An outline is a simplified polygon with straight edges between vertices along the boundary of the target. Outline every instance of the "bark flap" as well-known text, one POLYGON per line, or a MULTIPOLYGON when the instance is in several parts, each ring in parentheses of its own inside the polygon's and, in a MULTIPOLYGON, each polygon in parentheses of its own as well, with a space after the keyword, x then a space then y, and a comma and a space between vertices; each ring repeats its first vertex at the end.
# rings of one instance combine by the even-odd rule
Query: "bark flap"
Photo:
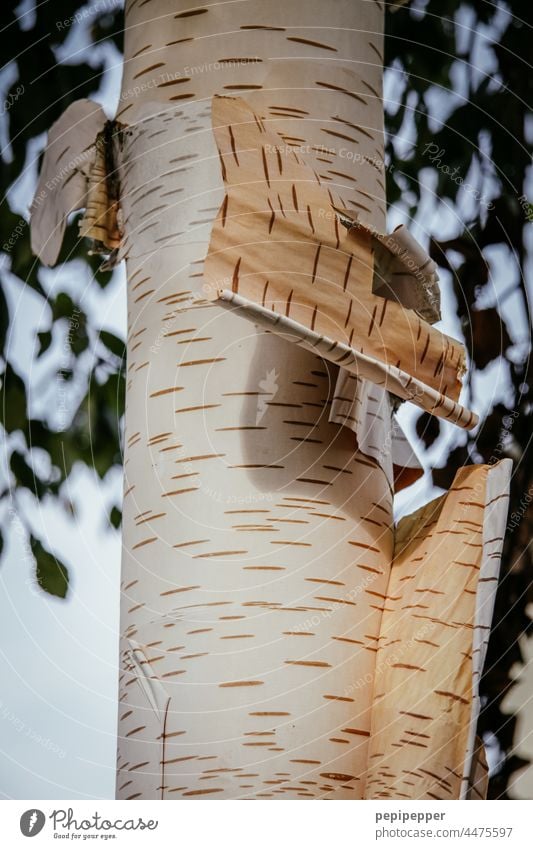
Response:
POLYGON ((31 243, 33 253, 38 256, 45 265, 51 266, 57 262, 69 214, 86 206, 89 177, 96 155, 96 137, 105 127, 106 117, 100 105, 88 100, 80 100, 71 104, 50 129, 37 188, 30 211, 31 243))
POLYGON ((393 233, 385 237, 380 234, 374 234, 374 273, 372 292, 382 297, 396 300, 405 307, 413 310, 424 319, 431 324, 441 320, 439 279, 436 264, 412 236, 404 225, 400 225, 393 233))
POLYGON ((213 124, 227 193, 214 223, 205 269, 210 298, 226 306, 332 361, 435 414, 470 429, 477 423, 475 415, 457 403, 466 364, 463 345, 431 327, 422 315, 435 322, 440 316, 437 276, 434 264, 403 227, 388 236, 379 233, 361 218, 355 218, 299 154, 289 147, 242 98, 217 97, 213 99, 213 124), (388 298, 374 294, 376 279, 389 293, 388 298))
POLYGON ((493 466, 471 466, 460 469, 448 493, 401 520, 396 530, 395 550, 381 627, 377 657, 366 798, 476 798, 483 790, 483 757, 475 733, 479 711, 479 686, 491 624, 507 511, 511 461, 505 460, 493 466))
POLYGON ((70 105, 50 129, 37 188, 30 211, 31 243, 33 253, 48 267, 57 262, 69 216, 78 209, 87 209, 80 224, 80 235, 94 239, 97 251, 108 253, 120 244, 118 197, 118 188, 113 176, 111 137, 114 123, 108 121, 100 105, 88 100, 79 100, 70 105))

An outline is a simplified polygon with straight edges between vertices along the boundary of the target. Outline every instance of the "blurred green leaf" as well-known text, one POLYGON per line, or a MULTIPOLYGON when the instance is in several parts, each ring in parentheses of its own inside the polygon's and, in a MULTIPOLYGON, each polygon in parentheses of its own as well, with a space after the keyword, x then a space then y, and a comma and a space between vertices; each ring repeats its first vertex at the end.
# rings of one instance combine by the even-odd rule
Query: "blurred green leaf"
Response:
POLYGON ((8 361, 2 379, 2 387, 0 393, 0 421, 8 433, 18 430, 24 430, 27 422, 27 413, 26 388, 23 380, 15 371, 8 361))
POLYGON ((118 507, 114 506, 113 507, 110 512, 109 517, 109 521, 112 526, 116 529, 120 528, 122 520, 122 511, 118 507))
POLYGON ((39 585, 46 593, 63 598, 67 597, 69 578, 68 568, 55 556, 45 549, 41 542, 30 533, 30 542, 31 548, 36 564, 36 577, 39 585))
POLYGON ((110 352, 116 356, 121 361, 125 359, 126 351, 125 343, 115 335, 105 330, 101 330, 99 336, 100 340, 110 352))
POLYGON ((4 293, 2 281, 0 279, 0 354, 3 354, 7 335, 9 327, 9 313, 7 301, 4 293))
POLYGON ((52 341, 52 332, 49 330, 47 331, 38 332, 37 336, 39 340, 39 348, 37 354, 38 358, 42 356, 48 349, 52 341))

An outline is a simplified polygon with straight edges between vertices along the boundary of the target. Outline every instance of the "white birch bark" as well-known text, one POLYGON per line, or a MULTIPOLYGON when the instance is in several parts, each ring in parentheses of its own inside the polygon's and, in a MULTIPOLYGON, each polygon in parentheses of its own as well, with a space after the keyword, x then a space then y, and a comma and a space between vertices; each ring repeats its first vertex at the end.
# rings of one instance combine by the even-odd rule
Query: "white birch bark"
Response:
MULTIPOLYGON (((361 798, 364 790, 372 689, 370 684, 354 699, 344 693, 353 676, 373 677, 376 643, 392 551, 391 482, 376 461, 358 453, 353 433, 328 421, 328 399, 332 398, 337 372, 317 357, 265 332, 204 299, 202 268, 213 220, 223 198, 221 168, 211 127, 211 96, 216 93, 244 95, 336 190, 348 208, 363 211, 375 228, 384 231, 385 200, 382 167, 361 167, 364 178, 355 177, 357 156, 383 162, 381 88, 382 66, 382 10, 375 2, 244 2, 188 10, 188 5, 160 1, 127 6, 123 101, 116 118, 127 126, 121 183, 129 289, 129 355, 122 619, 124 671, 121 682, 118 796, 128 798, 361 798), (156 715, 138 683, 142 671, 145 689, 152 687, 158 707, 156 715)), ((380 414, 391 417, 385 394, 380 414)))

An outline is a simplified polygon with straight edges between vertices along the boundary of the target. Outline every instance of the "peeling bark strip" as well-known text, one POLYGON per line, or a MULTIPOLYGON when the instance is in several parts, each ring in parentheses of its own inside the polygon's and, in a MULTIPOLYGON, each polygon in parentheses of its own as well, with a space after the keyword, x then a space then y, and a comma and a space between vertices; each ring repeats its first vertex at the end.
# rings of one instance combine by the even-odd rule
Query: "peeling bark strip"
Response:
MULTIPOLYGON (((229 291, 223 289, 219 294, 220 305, 247 319, 251 320, 294 343, 313 351, 357 376, 373 382, 401 399, 408 400, 431 413, 468 429, 474 428, 479 418, 472 412, 393 365, 388 365, 362 353, 351 347, 321 334, 316 333, 298 322, 276 313, 275 309, 268 309, 229 291)), ((312 314, 316 314, 317 306, 312 314)))
POLYGON ((37 189, 31 208, 31 241, 32 249, 45 265, 54 265, 58 258, 69 214, 86 206, 90 175, 97 158, 97 137, 104 129, 106 117, 101 107, 89 100, 81 100, 73 103, 51 127, 37 189))
MULTIPOLYGON (((474 415, 455 407, 464 366, 463 346, 433 328, 411 310, 373 294, 375 243, 392 256, 388 266, 393 274, 401 265, 406 278, 410 262, 418 270, 428 288, 437 285, 433 265, 413 240, 400 233, 388 237, 378 234, 379 242, 365 224, 357 222, 346 232, 337 233, 337 211, 343 206, 333 191, 322 186, 316 173, 306 164, 305 157, 287 146, 273 129, 263 127, 250 106, 240 98, 216 97, 213 103, 213 127, 223 165, 227 194, 213 228, 204 274, 213 287, 207 296, 214 298, 229 287, 222 282, 231 279, 231 292, 239 297, 240 314, 246 314, 246 300, 252 309, 251 319, 256 320, 260 310, 291 318, 292 325, 281 321, 278 330, 312 330, 316 339, 327 337, 319 353, 344 366, 352 348, 353 371, 375 380, 378 364, 383 365, 380 382, 393 393, 397 387, 401 397, 412 397, 418 404, 471 428, 478 421, 474 415), (403 386, 394 380, 390 366, 403 373, 403 386), (280 175, 270 181, 276 159, 281 160, 280 175), (374 375, 364 371, 365 357, 374 365, 374 375), (266 279, 269 285, 267 298, 264 293, 266 279), (257 178, 264 172, 265 182, 257 178), (404 388, 412 382, 410 393, 404 388)), ((431 311, 433 320, 439 316, 431 311)))
POLYGON ((394 557, 384 609, 377 657, 367 789, 367 798, 436 798, 445 799, 466 798, 480 778, 473 759, 479 702, 478 687, 484 663, 493 610, 494 593, 487 589, 487 583, 497 579, 508 505, 508 487, 512 463, 506 459, 495 466, 467 467, 458 471, 450 492, 401 521, 397 527, 394 557))
POLYGON ((92 239, 98 252, 108 253, 120 247, 121 234, 118 176, 114 153, 115 145, 113 136, 121 130, 116 122, 107 121, 104 113, 100 106, 88 100, 80 100, 72 104, 51 128, 46 149, 38 186, 31 210, 31 239, 32 249, 45 265, 53 265, 57 261, 69 214, 84 207, 85 213, 80 222, 80 235, 92 239))
MULTIPOLYGON (((421 473, 407 439, 391 425, 392 401, 383 384, 405 394, 417 389, 466 427, 470 421, 457 403, 463 348, 430 327, 439 307, 435 274, 402 232, 391 235, 399 253, 375 240, 385 231, 382 112, 382 3, 256 0, 190 9, 183 0, 155 0, 127 4, 124 75, 118 115, 121 143, 102 144, 106 115, 88 100, 73 104, 52 128, 32 214, 32 246, 49 265, 57 259, 68 212, 86 206, 91 229, 116 243, 116 222, 106 218, 119 193, 123 232, 116 254, 127 262, 128 328, 117 798, 134 799, 462 798, 483 794, 483 757, 474 749, 477 694, 499 563, 508 465, 467 468, 445 498, 402 522, 395 536, 392 512, 394 490, 421 473), (203 268, 211 237, 219 242, 207 263, 226 257, 229 298, 254 300, 254 323, 210 299, 203 268), (247 109, 234 121, 214 120, 220 153, 212 131, 212 95, 246 91, 247 109), (263 329, 266 315, 292 332, 285 339, 263 329), (391 284, 388 300, 375 290, 382 277, 391 284), (303 329, 311 350, 294 345, 303 329), (414 255, 420 275, 403 260, 414 255), (334 350, 341 368, 327 360, 334 350), (358 375, 346 370, 358 360, 358 375)), ((240 108, 238 99, 214 102, 240 108)))

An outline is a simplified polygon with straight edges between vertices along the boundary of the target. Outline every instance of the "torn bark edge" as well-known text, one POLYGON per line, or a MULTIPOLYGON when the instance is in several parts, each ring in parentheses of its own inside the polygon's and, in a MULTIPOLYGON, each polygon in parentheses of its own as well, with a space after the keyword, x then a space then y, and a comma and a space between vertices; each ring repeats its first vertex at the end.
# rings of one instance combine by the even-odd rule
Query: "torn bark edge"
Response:
MULTIPOLYGON (((149 729, 148 741, 140 741, 149 758, 153 757, 154 747, 156 753, 154 761, 154 772, 149 773, 150 779, 154 781, 154 785, 151 789, 152 798, 165 798, 166 734, 167 718, 172 699, 160 681, 145 651, 145 646, 138 643, 129 637, 124 636, 125 646, 123 653, 125 674, 138 685, 140 692, 151 710, 142 710, 145 727, 149 729), (159 776, 159 786, 155 785, 155 781, 159 776)), ((117 784, 116 790, 117 796, 120 791, 118 784, 121 768, 118 768, 116 780, 117 784)))
POLYGON ((485 800, 487 796, 489 776, 488 764, 487 762, 485 748, 480 737, 476 735, 475 742, 475 748, 472 757, 471 768, 468 780, 468 787, 464 794, 464 800, 485 800))
POLYGON ((107 256, 107 260, 101 265, 101 270, 110 270, 116 264, 118 253, 124 233, 124 229, 120 204, 120 187, 118 177, 117 152, 122 148, 122 125, 115 121, 108 121, 95 141, 96 152, 95 159, 88 178, 86 211, 79 223, 79 235, 91 239, 93 244, 90 254, 101 254, 107 256))
POLYGON ((346 212, 333 207, 340 222, 348 231, 363 231, 371 236, 374 258, 374 271, 372 285, 372 293, 381 297, 395 300, 406 308, 411 309, 429 324, 433 324, 441 319, 439 278, 436 264, 404 225, 400 225, 390 234, 381 233, 358 216, 351 218, 347 217, 346 212))
POLYGON ((486 790, 488 775, 484 778, 480 750, 476 740, 477 725, 481 708, 479 687, 485 661, 491 630, 497 586, 499 578, 502 552, 508 513, 510 483, 513 469, 513 461, 507 458, 489 467, 485 486, 483 526, 482 533, 482 557, 476 592, 475 616, 472 645, 473 662, 472 700, 468 739, 460 795, 461 800, 479 798, 480 788, 486 790))

